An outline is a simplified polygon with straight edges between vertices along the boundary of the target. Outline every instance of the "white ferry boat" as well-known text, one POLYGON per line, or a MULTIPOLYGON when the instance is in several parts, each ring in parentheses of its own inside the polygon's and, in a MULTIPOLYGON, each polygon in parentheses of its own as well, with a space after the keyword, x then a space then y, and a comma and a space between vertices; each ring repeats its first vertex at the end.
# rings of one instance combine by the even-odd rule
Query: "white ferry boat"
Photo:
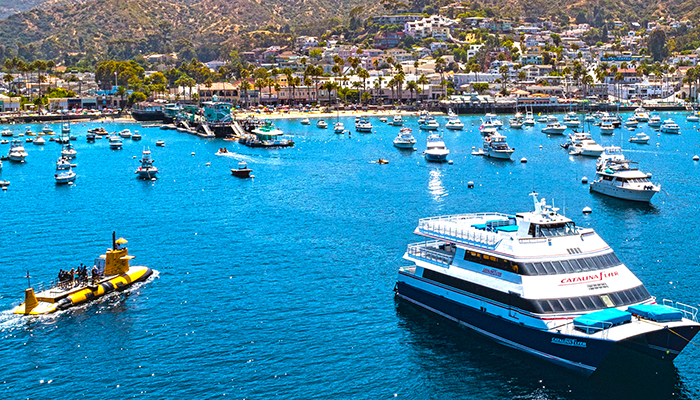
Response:
POLYGON ((700 329, 696 308, 665 300, 659 305, 640 281, 618 258, 613 251, 593 229, 578 227, 573 222, 533 194, 535 210, 511 215, 493 212, 453 215, 421 219, 415 233, 429 240, 409 245, 403 258, 413 264, 399 270, 396 294, 399 298, 438 314, 499 342, 587 375, 592 374, 608 356, 616 358, 614 350, 623 348, 666 361, 674 360, 700 329))

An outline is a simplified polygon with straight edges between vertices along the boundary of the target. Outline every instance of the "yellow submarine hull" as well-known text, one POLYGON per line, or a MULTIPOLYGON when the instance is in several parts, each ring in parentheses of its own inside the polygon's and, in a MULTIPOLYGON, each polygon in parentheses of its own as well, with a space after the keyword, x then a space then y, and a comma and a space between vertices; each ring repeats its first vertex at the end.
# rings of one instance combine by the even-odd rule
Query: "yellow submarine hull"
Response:
POLYGON ((47 314, 72 307, 73 306, 94 300, 112 292, 119 291, 123 291, 134 284, 145 280, 152 275, 152 270, 144 266, 135 266, 129 268, 127 272, 119 275, 109 276, 104 278, 93 285, 82 286, 57 294, 47 295, 48 292, 39 293, 35 295, 32 289, 25 290, 25 302, 20 305, 13 310, 14 314, 33 315, 38 315, 47 314))

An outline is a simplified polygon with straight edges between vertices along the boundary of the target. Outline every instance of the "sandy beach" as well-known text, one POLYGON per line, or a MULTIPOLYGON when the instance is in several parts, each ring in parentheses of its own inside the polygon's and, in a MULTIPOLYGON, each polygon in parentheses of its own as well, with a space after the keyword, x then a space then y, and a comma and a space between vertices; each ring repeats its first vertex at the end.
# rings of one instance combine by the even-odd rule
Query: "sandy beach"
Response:
MULTIPOLYGON (((384 116, 389 117, 396 115, 409 116, 419 115, 419 112, 400 111, 392 110, 383 110, 361 111, 344 111, 323 113, 321 112, 298 112, 294 111, 284 112, 276 112, 268 113, 264 112, 256 113, 236 113, 235 115, 237 119, 244 118, 251 116, 262 119, 299 119, 307 117, 310 118, 335 118, 336 116, 345 117, 380 117, 384 116)), ((438 112, 430 112, 431 115, 444 115, 444 113, 438 112)))

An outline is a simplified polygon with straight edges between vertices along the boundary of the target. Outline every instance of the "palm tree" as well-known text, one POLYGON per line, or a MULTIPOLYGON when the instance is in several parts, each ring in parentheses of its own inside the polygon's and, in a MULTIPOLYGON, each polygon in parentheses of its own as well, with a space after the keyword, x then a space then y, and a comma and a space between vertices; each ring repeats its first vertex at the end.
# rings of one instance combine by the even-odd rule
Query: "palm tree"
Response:
POLYGON ((425 85, 430 83, 430 82, 427 77, 423 74, 421 74, 416 83, 422 85, 422 91, 425 92, 425 85))
POLYGON ((394 77, 397 88, 398 101, 402 101, 401 92, 402 94, 402 89, 405 78, 405 76, 402 70, 394 77))
POLYGON ((251 86, 249 81, 247 80, 242 80, 240 84, 240 89, 244 91, 244 100, 245 98, 244 107, 247 108, 248 106, 248 93, 247 93, 251 86))
POLYGON ((414 91, 418 92, 417 91, 419 90, 418 85, 416 82, 417 81, 408 81, 406 85, 406 88, 410 91, 412 100, 415 102, 415 99, 413 95, 414 91))
POLYGON ((267 84, 267 83, 266 79, 261 78, 257 78, 254 83, 254 87, 258 89, 258 105, 260 105, 261 100, 262 90, 267 84))
POLYGON ((370 76, 369 72, 366 70, 361 68, 357 73, 358 77, 362 79, 362 85, 363 93, 359 95, 360 101, 362 100, 362 96, 366 90, 366 81, 370 76))
POLYGON ((336 82, 328 81, 321 85, 321 89, 326 90, 327 90, 328 94, 328 104, 330 108, 331 102, 331 93, 337 86, 336 82))

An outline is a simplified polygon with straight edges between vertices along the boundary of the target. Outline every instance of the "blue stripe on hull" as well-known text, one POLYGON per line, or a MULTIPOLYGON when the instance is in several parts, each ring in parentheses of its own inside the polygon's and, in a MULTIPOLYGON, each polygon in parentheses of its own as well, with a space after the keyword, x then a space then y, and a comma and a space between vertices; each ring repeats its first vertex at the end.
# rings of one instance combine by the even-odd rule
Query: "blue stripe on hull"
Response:
POLYGON ((592 374, 616 344, 612 341, 559 334, 530 328, 481 311, 416 288, 409 285, 404 282, 398 282, 397 293, 401 298, 434 312, 501 343, 537 356, 587 375, 592 374))

